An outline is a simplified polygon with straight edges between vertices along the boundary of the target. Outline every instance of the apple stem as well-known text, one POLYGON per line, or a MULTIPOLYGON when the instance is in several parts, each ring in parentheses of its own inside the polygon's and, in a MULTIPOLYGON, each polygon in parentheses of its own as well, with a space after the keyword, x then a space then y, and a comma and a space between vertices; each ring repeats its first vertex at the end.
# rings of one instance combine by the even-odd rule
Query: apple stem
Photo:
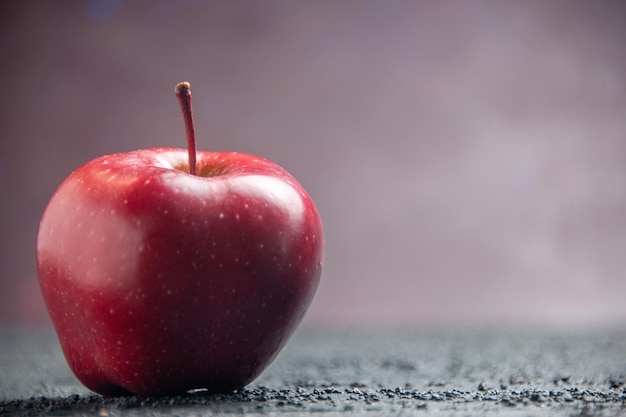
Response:
POLYGON ((191 90, 190 89, 190 82, 181 82, 176 85, 175 90, 176 95, 179 101, 185 124, 188 154, 189 172, 192 175, 196 175, 196 152, 195 129, 193 119, 191 90))

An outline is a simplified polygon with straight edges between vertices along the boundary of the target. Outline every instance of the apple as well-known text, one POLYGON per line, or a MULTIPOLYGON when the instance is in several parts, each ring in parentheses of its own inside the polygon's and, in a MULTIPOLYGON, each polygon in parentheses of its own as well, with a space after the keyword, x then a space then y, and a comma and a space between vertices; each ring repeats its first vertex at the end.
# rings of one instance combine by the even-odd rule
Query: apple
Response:
POLYGON ((37 240, 37 269, 41 290, 67 362, 79 380, 90 390, 105 395, 127 395, 156 396, 177 394, 198 388, 218 393, 239 389, 253 380, 272 361, 298 325, 311 302, 319 282, 323 259, 324 237, 319 213, 307 192, 286 170, 261 157, 241 153, 196 151, 189 83, 179 83, 175 89, 183 112, 187 134, 187 149, 159 148, 101 156, 73 171, 55 191, 41 219, 37 240))

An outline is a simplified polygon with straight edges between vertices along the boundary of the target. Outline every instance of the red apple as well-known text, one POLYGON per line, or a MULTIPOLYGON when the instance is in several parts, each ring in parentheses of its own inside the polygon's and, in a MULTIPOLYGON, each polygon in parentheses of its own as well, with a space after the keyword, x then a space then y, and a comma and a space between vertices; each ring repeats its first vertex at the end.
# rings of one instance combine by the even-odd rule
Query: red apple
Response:
POLYGON ((282 168, 264 158, 240 153, 196 152, 188 82, 176 85, 187 127, 188 149, 159 148, 109 155, 91 161, 71 173, 54 194, 41 220, 37 242, 37 266, 41 289, 67 361, 78 379, 88 388, 103 395, 134 394, 148 396, 182 393, 192 389, 206 389, 213 392, 239 389, 257 377, 279 352, 302 318, 313 297, 320 278, 324 245, 321 220, 312 199, 298 182, 282 168))

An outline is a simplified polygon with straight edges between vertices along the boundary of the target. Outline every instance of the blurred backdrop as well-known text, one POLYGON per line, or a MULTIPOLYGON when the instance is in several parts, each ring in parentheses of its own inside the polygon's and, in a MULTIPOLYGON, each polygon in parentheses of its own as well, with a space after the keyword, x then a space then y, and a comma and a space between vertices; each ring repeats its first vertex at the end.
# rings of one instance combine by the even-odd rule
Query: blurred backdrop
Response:
POLYGON ((299 179, 315 199, 325 224, 327 248, 321 287, 305 321, 309 326, 478 324, 567 326, 626 325, 626 3, 619 1, 384 1, 374 0, 316 1, 86 0, 50 2, 0 1, 0 67, 2 83, 0 126, 0 325, 49 325, 35 272, 35 242, 39 219, 54 190, 73 169, 99 155, 156 146, 185 146, 182 121, 172 88, 180 80, 192 82, 199 149, 240 151, 258 154, 281 164, 299 179))

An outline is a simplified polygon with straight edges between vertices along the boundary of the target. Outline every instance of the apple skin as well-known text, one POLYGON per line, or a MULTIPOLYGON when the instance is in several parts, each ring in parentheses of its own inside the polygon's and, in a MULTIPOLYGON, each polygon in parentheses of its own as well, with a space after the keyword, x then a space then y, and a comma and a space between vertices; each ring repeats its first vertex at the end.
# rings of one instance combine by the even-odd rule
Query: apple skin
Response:
POLYGON ((282 168, 260 157, 237 153, 197 152, 197 176, 188 174, 186 149, 156 148, 99 157, 72 172, 54 194, 42 217, 37 242, 37 266, 41 290, 65 356, 76 377, 90 390, 105 395, 128 395, 155 396, 179 394, 195 388, 221 393, 241 388, 259 375, 280 351, 303 317, 317 289, 322 269, 324 240, 321 220, 313 201, 300 184, 282 168))

